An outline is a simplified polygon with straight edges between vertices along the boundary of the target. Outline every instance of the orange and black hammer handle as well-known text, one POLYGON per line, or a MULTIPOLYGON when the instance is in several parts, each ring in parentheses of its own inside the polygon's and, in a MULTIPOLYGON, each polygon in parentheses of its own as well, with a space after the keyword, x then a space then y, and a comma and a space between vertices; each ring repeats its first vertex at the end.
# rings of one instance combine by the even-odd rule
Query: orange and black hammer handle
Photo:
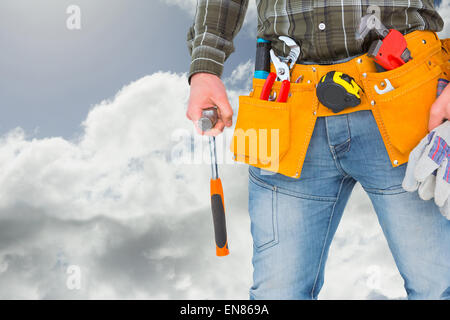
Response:
POLYGON ((220 178, 215 179, 211 179, 210 185, 211 187, 211 204, 213 219, 214 230, 215 234, 216 252, 216 256, 225 256, 229 254, 226 225, 225 211, 223 191, 222 184, 220 178))
MULTIPOLYGON (((225 256, 229 254, 226 226, 225 211, 223 190, 221 181, 218 174, 218 170, 215 137, 210 137, 209 139, 211 162, 212 177, 210 182, 211 202, 214 230, 215 234, 216 252, 216 256, 225 256)), ((218 117, 217 108, 210 108, 202 111, 202 117, 199 122, 202 131, 207 131, 213 128, 217 122, 218 117)))

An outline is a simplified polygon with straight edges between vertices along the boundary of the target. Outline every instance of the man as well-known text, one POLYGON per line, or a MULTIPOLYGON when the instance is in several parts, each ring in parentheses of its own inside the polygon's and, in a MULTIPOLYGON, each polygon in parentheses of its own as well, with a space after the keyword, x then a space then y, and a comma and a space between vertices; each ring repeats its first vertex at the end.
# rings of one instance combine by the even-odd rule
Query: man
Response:
MULTIPOLYGON (((316 299, 323 284, 325 263, 330 245, 347 201, 356 182, 360 182, 370 197, 403 281, 409 299, 450 299, 450 224, 433 201, 423 201, 416 192, 406 192, 402 187, 408 155, 429 130, 433 130, 450 117, 450 85, 436 101, 436 81, 444 68, 440 51, 440 43, 433 32, 442 30, 444 22, 435 9, 432 0, 402 1, 357 1, 352 3, 340 1, 257 0, 258 18, 258 37, 271 41, 276 55, 285 56, 289 53, 279 36, 287 36, 296 41, 302 50, 290 82, 300 79, 303 84, 291 84, 291 94, 285 109, 281 103, 258 100, 263 80, 254 80, 254 92, 240 102, 238 127, 246 127, 245 120, 258 112, 256 126, 269 129, 272 123, 280 127, 280 139, 289 139, 287 154, 280 155, 280 164, 271 175, 260 162, 251 163, 247 153, 246 162, 252 164, 249 169, 249 207, 254 245, 254 282, 250 292, 250 299, 316 299), (397 70, 377 74, 372 61, 364 55, 376 37, 373 33, 361 40, 356 37, 361 19, 368 13, 376 13, 387 28, 399 30, 407 39, 414 59, 397 70), (316 101, 313 94, 322 76, 333 69, 348 71, 364 88, 362 107, 350 108, 334 114, 316 101), (289 110, 290 115, 282 115, 280 109, 289 110), (423 52, 431 52, 426 58, 423 52), (292 130, 284 129, 290 124, 292 130)), ((221 77, 224 62, 233 50, 233 39, 241 27, 249 0, 199 0, 194 24, 188 33, 188 44, 192 57, 189 79, 191 88, 187 117, 195 123, 201 116, 202 109, 217 105, 221 118, 214 129, 205 134, 219 135, 225 127, 232 126, 232 111, 221 77)))

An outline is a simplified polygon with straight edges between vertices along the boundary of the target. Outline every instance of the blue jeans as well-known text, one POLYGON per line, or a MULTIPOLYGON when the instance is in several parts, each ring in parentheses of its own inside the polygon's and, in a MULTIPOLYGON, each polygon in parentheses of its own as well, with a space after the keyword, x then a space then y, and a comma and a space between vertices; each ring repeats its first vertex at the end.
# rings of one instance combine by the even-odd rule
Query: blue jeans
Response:
POLYGON ((249 208, 254 248, 253 260, 254 272, 254 282, 250 292, 250 299, 316 299, 323 284, 324 268, 330 245, 354 185, 358 181, 370 197, 379 221, 399 271, 404 280, 406 291, 409 299, 450 299, 450 222, 442 216, 434 202, 421 200, 416 193, 405 192, 401 186, 407 165, 392 167, 376 123, 370 111, 360 111, 349 114, 319 118, 312 137, 300 180, 277 174, 272 174, 254 167, 249 168, 249 208))

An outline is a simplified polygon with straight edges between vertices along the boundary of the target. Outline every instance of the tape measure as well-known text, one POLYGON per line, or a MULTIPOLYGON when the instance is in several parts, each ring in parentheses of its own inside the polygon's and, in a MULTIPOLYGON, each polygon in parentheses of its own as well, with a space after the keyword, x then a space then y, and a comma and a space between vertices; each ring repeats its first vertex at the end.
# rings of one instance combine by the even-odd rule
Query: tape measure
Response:
POLYGON ((323 105, 330 109, 335 113, 337 113, 349 107, 355 107, 362 103, 360 94, 363 90, 355 81, 353 78, 348 75, 341 72, 333 71, 322 77, 317 87, 316 93, 319 100, 323 105))

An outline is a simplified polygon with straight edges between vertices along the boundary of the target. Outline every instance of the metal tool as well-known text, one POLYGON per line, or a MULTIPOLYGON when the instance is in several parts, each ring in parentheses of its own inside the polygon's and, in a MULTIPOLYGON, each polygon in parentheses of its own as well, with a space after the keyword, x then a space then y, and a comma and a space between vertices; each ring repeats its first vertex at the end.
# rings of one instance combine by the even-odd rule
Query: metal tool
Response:
POLYGON ((381 71, 392 70, 398 68, 412 59, 410 50, 408 49, 406 40, 402 33, 394 29, 387 29, 382 23, 373 13, 362 18, 358 32, 360 38, 365 38, 372 29, 378 34, 381 39, 373 42, 368 51, 368 56, 374 59, 377 64, 382 67, 381 71))
POLYGON ((370 31, 373 30, 382 38, 385 38, 389 33, 389 31, 374 14, 370 14, 361 18, 361 20, 358 32, 358 38, 362 39, 366 38, 370 31))
POLYGON ((283 58, 282 57, 282 61, 287 63, 289 64, 289 68, 292 69, 295 65, 300 55, 301 50, 299 45, 292 39, 286 36, 280 36, 279 39, 285 43, 290 49, 290 51, 287 57, 283 58))
POLYGON ((274 53, 273 49, 270 50, 270 54, 271 60, 275 67, 276 73, 270 73, 267 77, 266 81, 263 87, 260 98, 262 100, 267 100, 271 101, 275 100, 276 93, 271 95, 273 85, 276 80, 282 82, 280 90, 278 96, 276 100, 278 102, 286 102, 288 98, 290 90, 290 74, 291 70, 295 65, 300 54, 300 48, 297 43, 293 40, 289 38, 284 36, 280 36, 279 39, 283 41, 291 49, 287 57, 279 57, 274 53))
MULTIPOLYGON (((215 234, 216 254, 218 256, 225 256, 229 254, 226 225, 225 211, 223 191, 221 180, 219 177, 217 160, 215 136, 213 136, 209 138, 211 162, 211 170, 212 172, 210 184, 211 202, 214 230, 215 234)), ((216 106, 202 111, 202 117, 198 122, 199 128, 204 132, 211 130, 216 125, 218 118, 218 114, 216 106)))
POLYGON ((394 87, 388 79, 384 79, 384 89, 380 89, 377 84, 376 86, 375 84, 374 88, 377 93, 377 94, 382 95, 392 91, 395 89, 394 87))

